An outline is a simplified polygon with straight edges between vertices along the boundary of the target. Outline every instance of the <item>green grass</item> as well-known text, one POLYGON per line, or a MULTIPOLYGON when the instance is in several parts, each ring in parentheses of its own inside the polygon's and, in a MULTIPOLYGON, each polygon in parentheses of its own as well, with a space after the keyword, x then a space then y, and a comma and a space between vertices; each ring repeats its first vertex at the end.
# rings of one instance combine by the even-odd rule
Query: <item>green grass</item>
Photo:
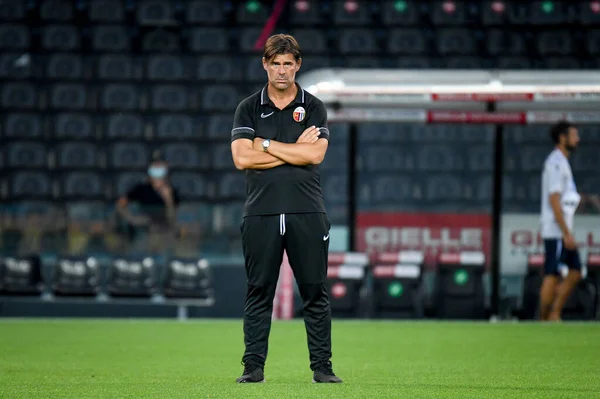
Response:
POLYGON ((271 335, 269 359, 266 368, 267 384, 234 384, 241 371, 240 360, 243 349, 242 321, 194 321, 181 323, 176 321, 26 320, 0 320, 0 398, 318 398, 588 398, 600 398, 600 324, 591 324, 475 323, 343 321, 333 321, 333 362, 336 373, 345 380, 344 384, 311 384, 304 326, 300 321, 274 323, 271 335))

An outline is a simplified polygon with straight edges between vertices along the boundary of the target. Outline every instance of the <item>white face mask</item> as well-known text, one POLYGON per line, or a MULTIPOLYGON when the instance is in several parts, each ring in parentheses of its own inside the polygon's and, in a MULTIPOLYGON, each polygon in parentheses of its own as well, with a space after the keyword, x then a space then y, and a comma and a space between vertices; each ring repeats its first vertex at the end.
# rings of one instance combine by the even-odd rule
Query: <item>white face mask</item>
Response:
POLYGON ((151 178, 160 179, 164 178, 167 174, 167 168, 163 166, 152 166, 148 168, 148 174, 151 178))

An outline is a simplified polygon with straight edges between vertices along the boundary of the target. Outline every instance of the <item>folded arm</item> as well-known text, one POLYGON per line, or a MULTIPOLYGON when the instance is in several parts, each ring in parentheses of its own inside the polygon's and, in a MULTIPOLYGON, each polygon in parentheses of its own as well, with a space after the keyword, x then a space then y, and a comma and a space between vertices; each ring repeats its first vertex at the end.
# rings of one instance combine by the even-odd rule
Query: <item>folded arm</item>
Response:
POLYGON ((283 161, 290 164, 299 166, 306 165, 318 165, 323 161, 328 145, 328 139, 319 139, 314 143, 283 143, 275 141, 271 141, 268 152, 283 161))
POLYGON ((238 170, 253 169, 268 169, 283 165, 285 162, 271 154, 265 152, 261 150, 257 150, 253 148, 253 141, 245 138, 241 138, 233 141, 231 144, 232 157, 235 165, 238 170))

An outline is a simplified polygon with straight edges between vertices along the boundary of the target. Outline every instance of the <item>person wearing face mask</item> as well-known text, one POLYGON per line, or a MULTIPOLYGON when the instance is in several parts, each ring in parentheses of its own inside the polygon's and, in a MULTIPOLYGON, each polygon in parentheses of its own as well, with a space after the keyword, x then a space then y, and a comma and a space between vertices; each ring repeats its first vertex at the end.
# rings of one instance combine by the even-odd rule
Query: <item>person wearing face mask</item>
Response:
POLYGON ((123 196, 118 200, 116 208, 118 213, 130 226, 133 231, 133 239, 129 248, 128 252, 138 255, 159 255, 168 256, 175 240, 176 214, 180 199, 178 192, 171 184, 168 179, 168 165, 167 161, 160 152, 154 152, 147 171, 148 175, 147 179, 136 184, 123 196), (128 204, 137 204, 139 208, 139 214, 133 215, 129 209, 128 204))

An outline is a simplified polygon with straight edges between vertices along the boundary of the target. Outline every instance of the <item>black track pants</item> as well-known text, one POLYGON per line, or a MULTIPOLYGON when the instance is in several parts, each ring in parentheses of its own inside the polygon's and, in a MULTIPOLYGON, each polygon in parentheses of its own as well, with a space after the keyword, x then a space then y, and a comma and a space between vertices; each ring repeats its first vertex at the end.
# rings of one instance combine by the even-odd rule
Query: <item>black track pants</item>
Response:
POLYGON ((331 357, 331 314, 326 282, 330 224, 325 213, 303 213, 295 214, 256 216, 247 216, 242 223, 242 239, 248 285, 245 307, 244 323, 245 351, 242 361, 254 361, 264 366, 267 356, 274 297, 284 250, 285 249, 303 301, 303 308, 310 359, 310 365, 313 370, 321 363, 329 361, 331 357))

